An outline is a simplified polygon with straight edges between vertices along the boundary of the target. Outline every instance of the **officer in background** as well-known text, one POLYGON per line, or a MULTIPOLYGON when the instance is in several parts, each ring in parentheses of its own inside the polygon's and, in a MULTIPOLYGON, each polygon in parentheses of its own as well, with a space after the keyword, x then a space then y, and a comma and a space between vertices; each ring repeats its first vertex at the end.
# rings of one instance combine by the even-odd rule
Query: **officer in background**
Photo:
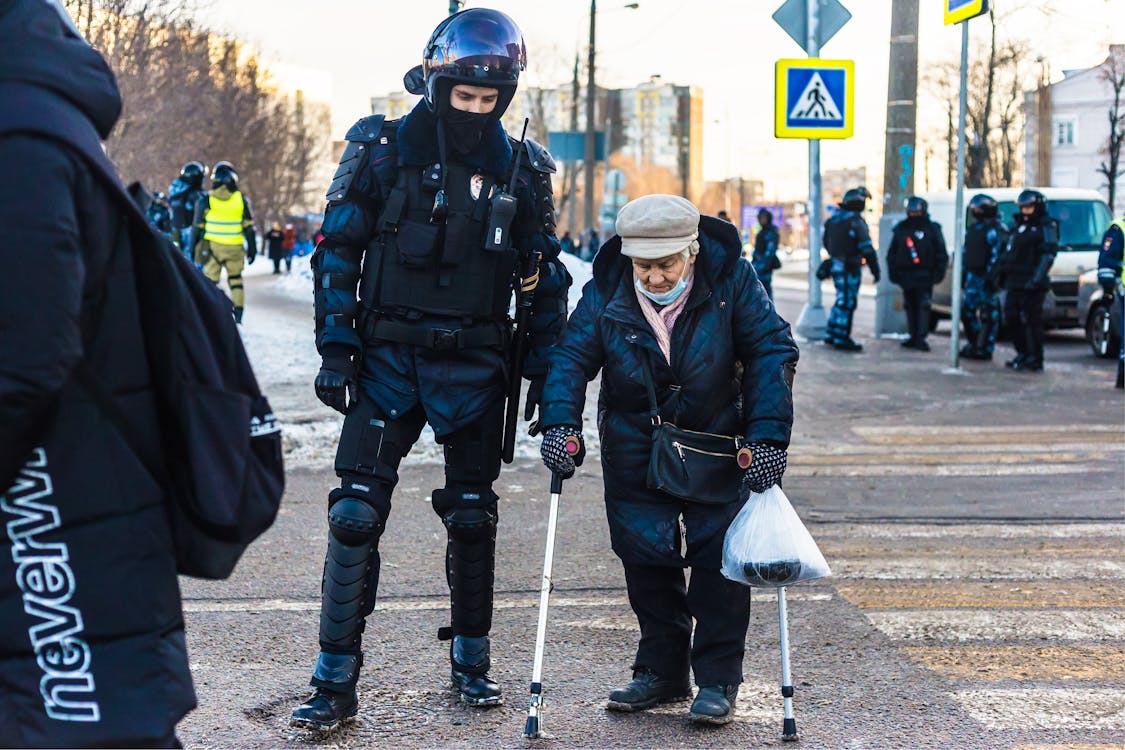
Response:
POLYGON ((985 194, 977 194, 968 203, 974 222, 967 228, 964 240, 962 322, 967 341, 960 353, 961 358, 973 360, 991 360, 998 332, 1000 315, 1000 301, 998 291, 998 260, 1008 240, 1009 230, 999 217, 997 200, 985 194))
POLYGON ((204 275, 218 286, 224 268, 226 272, 236 321, 241 323, 244 309, 244 293, 242 275, 243 263, 252 264, 257 254, 256 237, 249 200, 238 190, 238 176, 231 163, 223 161, 215 165, 212 175, 212 191, 196 205, 193 249, 195 262, 203 267, 204 275))
POLYGON ((829 255, 828 269, 836 289, 836 301, 828 317, 825 343, 843 351, 862 351, 862 345, 852 339, 850 335, 861 282, 861 271, 864 264, 868 266, 875 281, 879 281, 880 273, 876 251, 870 238, 868 226, 862 215, 870 192, 863 186, 846 191, 839 208, 824 224, 823 243, 829 255))
POLYGON ((157 231, 166 235, 171 235, 171 219, 169 205, 166 195, 159 191, 157 191, 151 195, 151 200, 146 211, 146 219, 157 231))
POLYGON ((519 261, 540 254, 524 375, 529 378, 527 420, 541 399, 547 353, 565 324, 570 278, 558 257, 551 178, 556 166, 542 145, 510 139, 499 121, 511 101, 527 58, 522 33, 510 17, 494 10, 473 7, 440 22, 424 49, 423 63, 405 76, 406 89, 425 96, 409 115, 393 122, 378 114, 358 121, 346 136, 348 144, 328 195, 322 240, 312 258, 317 346, 324 362, 314 384, 319 399, 346 415, 334 464, 342 485, 329 494, 329 539, 323 579, 319 653, 311 683, 317 691, 292 713, 292 726, 325 731, 357 715, 356 683, 363 660, 361 633, 374 606, 380 568, 378 543, 390 512, 398 467, 429 422, 445 454, 445 487, 432 492, 432 505, 447 529, 447 582, 450 588, 451 624, 437 635, 450 641, 451 679, 463 702, 482 707, 502 703, 501 687, 489 676, 498 495, 492 489, 500 471, 510 326, 507 315, 519 261))
POLYGON ((776 226, 772 223, 773 215, 768 209, 763 208, 758 211, 758 220, 760 227, 756 236, 751 261, 753 267, 769 298, 773 300, 772 285, 772 273, 781 267, 781 263, 777 255, 779 240, 779 234, 776 226))
POLYGON ((904 202, 907 218, 894 226, 891 243, 887 255, 888 273, 891 281, 902 288, 909 335, 908 339, 902 342, 902 347, 930 351, 926 338, 929 332, 930 310, 933 286, 941 281, 944 276, 949 259, 940 225, 930 219, 927 202, 919 196, 909 196, 904 202))
POLYGON ((194 260, 190 247, 190 235, 193 225, 197 205, 205 201, 207 194, 203 187, 203 182, 207 175, 207 167, 200 161, 192 161, 183 165, 177 179, 173 181, 168 191, 168 200, 171 217, 171 235, 173 243, 185 253, 189 260, 194 260))
POLYGON ((1115 387, 1120 388, 1125 387, 1125 215, 1113 221, 1105 233, 1099 258, 1098 280, 1106 295, 1117 307, 1118 315, 1123 327, 1118 333, 1121 344, 1115 387))
POLYGON ((1023 372, 1042 372, 1044 364, 1044 336, 1043 305, 1049 286, 1049 272, 1058 251, 1059 227, 1057 220, 1047 214, 1046 203, 1043 193, 1025 188, 1017 198, 1018 211, 1014 216, 1014 226, 1005 252, 1000 261, 1005 293, 1004 318, 1011 326, 1014 345, 1018 354, 1004 366, 1023 372))

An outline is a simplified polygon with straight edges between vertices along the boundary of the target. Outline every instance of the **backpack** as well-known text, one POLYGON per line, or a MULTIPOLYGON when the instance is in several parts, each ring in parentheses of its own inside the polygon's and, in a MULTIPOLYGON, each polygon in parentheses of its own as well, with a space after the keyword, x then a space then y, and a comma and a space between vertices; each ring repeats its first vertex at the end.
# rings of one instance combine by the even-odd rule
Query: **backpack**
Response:
MULTIPOLYGON (((0 114, 0 133, 22 131, 52 137, 77 150, 118 200, 123 222, 116 250, 132 254, 140 317, 163 443, 159 448, 146 443, 85 361, 75 370, 78 381, 116 427, 135 454, 164 489, 165 506, 171 530, 178 573, 205 579, 228 578, 245 548, 274 522, 285 486, 280 429, 265 396, 261 393, 232 315, 232 302, 185 258, 165 236, 154 231, 137 206, 144 193, 136 183, 126 192, 91 127, 68 103, 43 90, 23 87, 20 91, 23 107, 14 102, 0 114)), ((86 331, 97 329, 91 320, 83 321, 86 331)))

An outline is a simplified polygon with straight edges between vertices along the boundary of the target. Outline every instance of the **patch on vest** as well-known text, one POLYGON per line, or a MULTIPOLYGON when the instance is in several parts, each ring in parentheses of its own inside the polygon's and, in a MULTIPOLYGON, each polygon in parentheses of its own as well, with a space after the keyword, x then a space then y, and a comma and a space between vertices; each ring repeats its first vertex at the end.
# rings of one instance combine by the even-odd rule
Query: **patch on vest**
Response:
POLYGON ((471 196, 474 201, 479 199, 482 189, 483 189, 484 179, 483 175, 479 174, 475 174, 471 177, 470 184, 470 190, 471 196))

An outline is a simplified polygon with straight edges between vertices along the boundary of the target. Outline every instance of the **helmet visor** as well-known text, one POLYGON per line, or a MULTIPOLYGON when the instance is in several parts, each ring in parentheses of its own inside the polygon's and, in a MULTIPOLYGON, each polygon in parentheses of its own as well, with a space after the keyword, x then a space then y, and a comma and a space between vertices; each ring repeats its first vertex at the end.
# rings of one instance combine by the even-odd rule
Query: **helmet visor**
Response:
POLYGON ((453 17, 445 28, 436 34, 424 56, 427 74, 440 73, 461 79, 465 82, 485 86, 514 82, 526 65, 526 51, 521 31, 506 15, 497 12, 467 11, 459 17, 453 17))

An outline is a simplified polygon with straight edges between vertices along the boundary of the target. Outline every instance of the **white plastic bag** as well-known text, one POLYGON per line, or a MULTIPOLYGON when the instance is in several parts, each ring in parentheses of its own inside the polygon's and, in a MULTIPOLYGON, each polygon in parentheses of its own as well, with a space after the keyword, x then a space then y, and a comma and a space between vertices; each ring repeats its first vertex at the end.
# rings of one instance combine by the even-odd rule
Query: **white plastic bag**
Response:
POLYGON ((729 579, 746 585, 758 587, 781 587, 830 575, 829 566, 812 537, 781 489, 775 485, 761 493, 751 495, 728 529, 724 541, 722 574, 729 579))

